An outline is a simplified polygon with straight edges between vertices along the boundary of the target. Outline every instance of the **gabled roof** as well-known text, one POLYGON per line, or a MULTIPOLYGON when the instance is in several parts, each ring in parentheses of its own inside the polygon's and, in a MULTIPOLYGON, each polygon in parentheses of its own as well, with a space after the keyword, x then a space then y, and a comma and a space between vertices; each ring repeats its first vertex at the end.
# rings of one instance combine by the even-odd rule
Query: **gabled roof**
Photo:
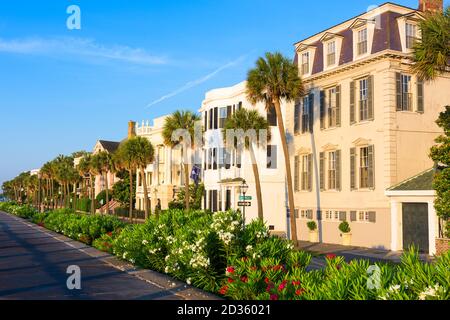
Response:
POLYGON ((435 168, 432 168, 419 174, 406 180, 405 180, 398 184, 387 190, 389 191, 424 191, 433 190, 433 181, 436 170, 435 168))
POLYGON ((110 153, 114 153, 118 148, 120 144, 120 142, 108 141, 102 140, 97 141, 99 142, 104 149, 110 153))

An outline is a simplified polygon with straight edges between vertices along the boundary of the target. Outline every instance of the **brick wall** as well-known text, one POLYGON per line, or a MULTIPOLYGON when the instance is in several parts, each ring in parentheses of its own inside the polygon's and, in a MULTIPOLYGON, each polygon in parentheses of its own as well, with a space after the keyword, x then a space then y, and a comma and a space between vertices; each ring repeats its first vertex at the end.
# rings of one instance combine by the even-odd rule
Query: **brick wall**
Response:
POLYGON ((450 250, 450 239, 436 239, 436 254, 439 255, 440 255, 450 250))

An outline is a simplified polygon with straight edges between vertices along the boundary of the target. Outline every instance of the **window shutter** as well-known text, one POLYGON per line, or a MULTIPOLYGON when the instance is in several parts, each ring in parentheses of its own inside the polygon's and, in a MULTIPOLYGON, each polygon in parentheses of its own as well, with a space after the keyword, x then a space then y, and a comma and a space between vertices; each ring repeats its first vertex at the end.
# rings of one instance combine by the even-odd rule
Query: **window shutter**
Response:
POLYGON ((216 108, 218 107, 214 108, 214 129, 218 129, 218 108, 216 108))
POLYGON ((368 118, 369 120, 373 120, 374 118, 374 76, 369 76, 368 79, 368 118))
POLYGON ((213 110, 212 108, 209 112, 209 128, 210 130, 213 129, 213 110))
POLYGON ((313 210, 307 210, 307 218, 311 220, 313 219, 313 210))
POLYGON ((355 110, 355 96, 356 90, 355 85, 355 81, 352 81, 350 84, 350 124, 352 124, 356 123, 355 110))
POLYGON ((397 111, 401 111, 402 109, 402 90, 401 77, 401 73, 396 73, 396 107, 397 111))
POLYGON ((369 213, 369 222, 374 223, 376 223, 376 212, 372 211, 370 212, 369 213))
POLYGON ((294 189, 295 191, 299 191, 299 164, 299 156, 295 156, 294 166, 294 189))
POLYGON ((295 134, 299 133, 300 125, 300 116, 301 106, 300 102, 299 102, 295 104, 294 115, 294 132, 295 134))
POLYGON ((312 163, 312 155, 308 155, 308 190, 311 191, 312 191, 312 170, 313 172, 312 163))
POLYGON ((339 127, 341 126, 341 87, 339 84, 336 88, 336 126, 339 127))
POLYGON ((339 214, 339 220, 342 221, 346 221, 346 212, 344 211, 340 211, 339 214))
POLYGON ((417 112, 422 113, 424 112, 424 85, 423 81, 419 80, 417 82, 417 112))
POLYGON ((232 106, 230 105, 231 106, 227 106, 227 119, 231 118, 232 114, 232 106))
POLYGON ((319 176, 320 182, 320 190, 325 190, 325 154, 326 153, 322 152, 320 154, 320 170, 319 168, 320 174, 319 172, 320 178, 319 176))
POLYGON ((350 221, 353 222, 357 220, 357 212, 355 211, 351 211, 350 214, 350 221))
POLYGON ((342 151, 338 150, 336 152, 336 190, 341 191, 341 152, 342 151))
POLYGON ((374 154, 374 147, 373 145, 368 147, 368 160, 369 164, 368 175, 368 180, 369 188, 373 189, 375 188, 375 184, 374 177, 375 179, 374 172, 374 163, 375 159, 374 154))
POLYGON ((309 95, 309 129, 311 133, 313 133, 314 121, 314 95, 315 94, 311 93, 309 95))
POLYGON ((213 190, 213 210, 211 211, 216 212, 218 211, 218 192, 217 190, 213 190))
POLYGON ((316 213, 316 217, 318 221, 321 221, 322 219, 322 212, 321 210, 317 210, 316 213))
POLYGON ((355 190, 356 188, 356 148, 351 148, 350 153, 350 184, 351 190, 355 190))
POLYGON ((325 129, 325 93, 326 92, 322 91, 320 93, 320 127, 321 129, 325 129))
POLYGON ((208 129, 208 113, 206 110, 204 113, 204 130, 207 131, 208 129))

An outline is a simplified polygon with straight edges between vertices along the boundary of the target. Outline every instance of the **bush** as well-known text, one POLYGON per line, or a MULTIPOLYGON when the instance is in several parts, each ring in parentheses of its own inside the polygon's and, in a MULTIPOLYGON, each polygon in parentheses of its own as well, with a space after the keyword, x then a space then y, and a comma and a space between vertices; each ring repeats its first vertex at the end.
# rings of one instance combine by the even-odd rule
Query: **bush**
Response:
POLYGON ((350 233, 351 231, 351 229, 348 222, 346 221, 342 222, 339 226, 339 229, 341 232, 347 234, 345 233, 350 233))
MULTIPOLYGON (((97 195, 96 200, 96 209, 100 209, 100 208, 107 203, 106 194, 106 190, 103 190, 97 195), (103 202, 103 205, 102 204, 103 202)), ((109 190, 108 193, 109 193, 108 196, 110 202, 112 199, 112 190, 109 190)))
POLYGON ((77 204, 77 210, 79 211, 86 212, 90 212, 91 210, 91 200, 88 198, 80 198, 82 199, 78 199, 77 204))
POLYGON ((317 223, 314 221, 309 221, 307 224, 307 226, 310 231, 314 231, 317 230, 317 223))

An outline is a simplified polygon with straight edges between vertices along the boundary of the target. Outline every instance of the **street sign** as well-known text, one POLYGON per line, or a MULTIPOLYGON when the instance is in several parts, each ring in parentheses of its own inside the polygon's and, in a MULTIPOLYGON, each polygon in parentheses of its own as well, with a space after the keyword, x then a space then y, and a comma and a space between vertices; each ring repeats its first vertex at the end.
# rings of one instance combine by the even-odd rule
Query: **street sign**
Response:
POLYGON ((252 196, 240 196, 239 199, 241 201, 250 201, 252 200, 252 196))
POLYGON ((238 204, 238 206, 243 207, 251 207, 251 202, 243 201, 239 201, 238 204))

